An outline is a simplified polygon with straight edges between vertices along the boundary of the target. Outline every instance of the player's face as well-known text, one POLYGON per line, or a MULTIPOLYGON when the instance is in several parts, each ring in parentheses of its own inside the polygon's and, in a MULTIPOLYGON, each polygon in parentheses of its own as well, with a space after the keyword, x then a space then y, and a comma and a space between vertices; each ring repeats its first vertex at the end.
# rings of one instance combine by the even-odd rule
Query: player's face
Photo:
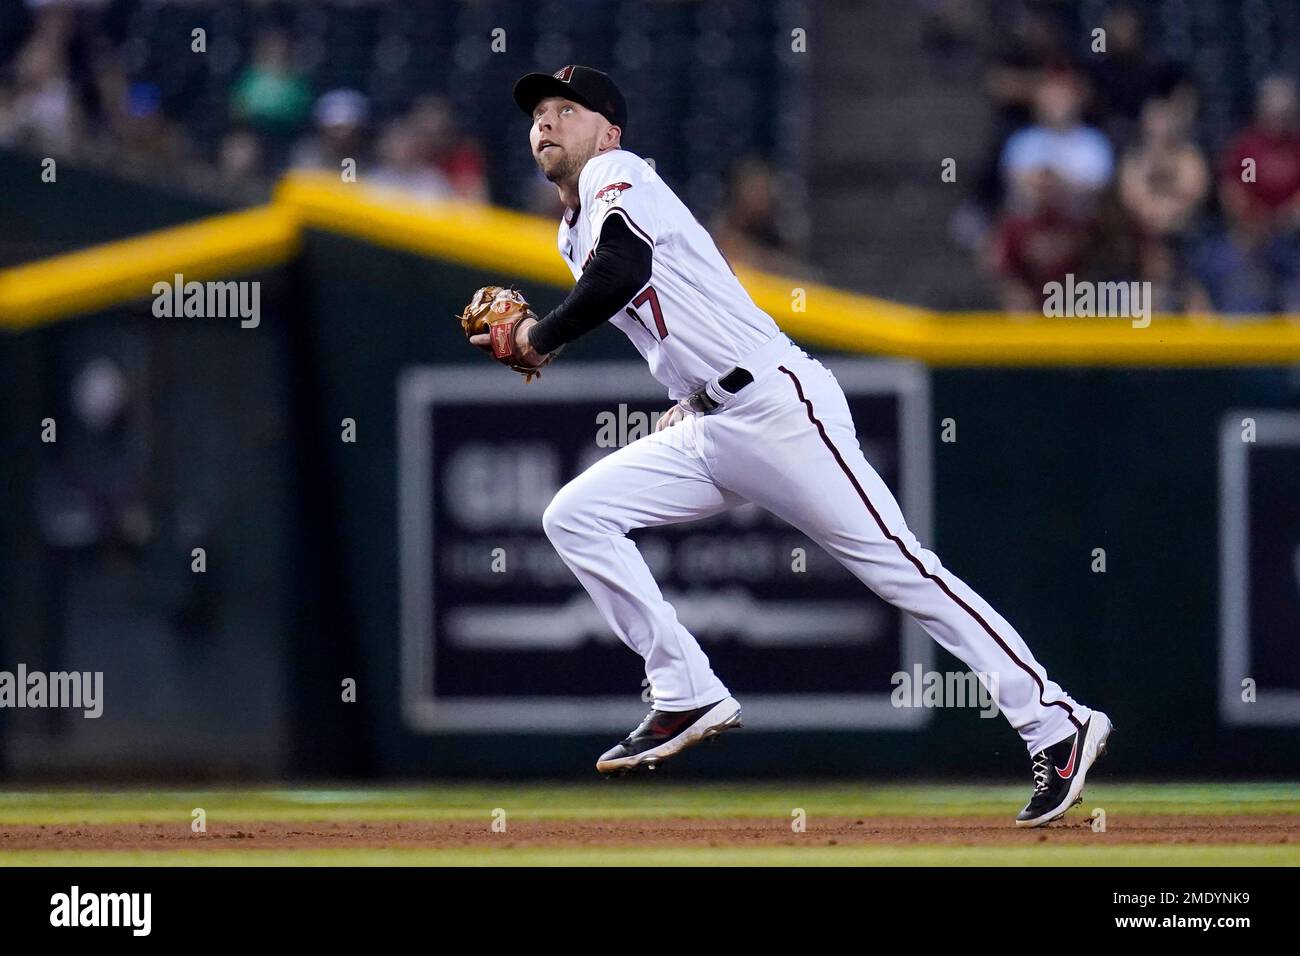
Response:
POLYGON ((549 180, 558 183, 577 176, 588 159, 596 154, 598 141, 608 121, 600 114, 570 100, 560 97, 547 97, 538 103, 534 110, 532 126, 530 130, 530 143, 535 160, 549 180))

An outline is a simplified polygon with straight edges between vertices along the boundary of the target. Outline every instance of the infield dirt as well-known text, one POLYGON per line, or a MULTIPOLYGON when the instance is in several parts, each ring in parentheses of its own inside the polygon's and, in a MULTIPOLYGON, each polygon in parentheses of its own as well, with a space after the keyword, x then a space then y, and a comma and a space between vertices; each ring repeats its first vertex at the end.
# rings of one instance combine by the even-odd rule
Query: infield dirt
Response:
POLYGON ((1103 832, 1094 831, 1090 819, 1078 811, 1068 819, 1041 829, 1018 829, 1008 820, 965 817, 868 817, 808 818, 805 832, 793 832, 790 818, 688 818, 555 820, 509 819, 505 832, 492 832, 490 821, 314 822, 255 822, 209 826, 206 833, 192 833, 186 824, 0 825, 0 852, 25 850, 138 851, 237 847, 241 849, 402 848, 455 849, 537 847, 652 846, 660 847, 863 846, 923 844, 956 846, 1107 845, 1235 844, 1240 845, 1300 844, 1300 819, 1294 814, 1249 815, 1218 817, 1178 815, 1109 816, 1103 832))

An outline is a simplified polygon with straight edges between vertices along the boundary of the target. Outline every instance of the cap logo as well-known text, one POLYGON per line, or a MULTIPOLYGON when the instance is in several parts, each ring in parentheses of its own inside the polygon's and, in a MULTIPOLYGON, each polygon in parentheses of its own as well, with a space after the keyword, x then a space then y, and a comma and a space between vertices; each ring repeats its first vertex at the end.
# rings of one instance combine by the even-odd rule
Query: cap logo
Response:
POLYGON ((564 82, 570 82, 574 68, 574 65, 567 65, 553 74, 554 77, 564 82))

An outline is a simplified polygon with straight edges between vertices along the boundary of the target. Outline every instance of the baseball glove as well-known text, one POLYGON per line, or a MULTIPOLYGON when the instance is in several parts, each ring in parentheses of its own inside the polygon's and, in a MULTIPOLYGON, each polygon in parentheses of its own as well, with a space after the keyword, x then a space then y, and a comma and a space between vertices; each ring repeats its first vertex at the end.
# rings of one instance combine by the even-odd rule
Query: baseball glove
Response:
POLYGON ((513 288, 489 286, 478 289, 459 317, 466 337, 482 334, 490 335, 490 345, 487 349, 494 359, 525 376, 526 384, 534 377, 540 377, 540 368, 550 363, 555 353, 546 354, 538 367, 523 364, 516 345, 516 327, 524 318, 537 318, 521 293, 513 288))

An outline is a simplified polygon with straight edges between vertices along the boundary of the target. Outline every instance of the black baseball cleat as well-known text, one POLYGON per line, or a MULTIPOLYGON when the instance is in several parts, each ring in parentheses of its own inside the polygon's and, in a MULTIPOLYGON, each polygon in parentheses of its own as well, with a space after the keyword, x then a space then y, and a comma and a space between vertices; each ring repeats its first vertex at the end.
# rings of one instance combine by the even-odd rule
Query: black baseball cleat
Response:
POLYGON ((1082 793, 1087 772, 1098 758, 1106 752, 1107 741, 1112 729, 1111 721, 1104 713, 1094 710, 1090 718, 1079 731, 1033 756, 1034 791, 1029 802, 1016 818, 1016 826, 1039 827, 1063 817, 1068 810, 1082 801, 1082 793))
POLYGON ((660 763, 703 740, 712 738, 728 729, 742 726, 740 705, 733 697, 727 697, 719 702, 684 712, 651 711, 637 728, 626 738, 599 758, 595 767, 601 774, 622 774, 642 768, 653 769, 660 763))

